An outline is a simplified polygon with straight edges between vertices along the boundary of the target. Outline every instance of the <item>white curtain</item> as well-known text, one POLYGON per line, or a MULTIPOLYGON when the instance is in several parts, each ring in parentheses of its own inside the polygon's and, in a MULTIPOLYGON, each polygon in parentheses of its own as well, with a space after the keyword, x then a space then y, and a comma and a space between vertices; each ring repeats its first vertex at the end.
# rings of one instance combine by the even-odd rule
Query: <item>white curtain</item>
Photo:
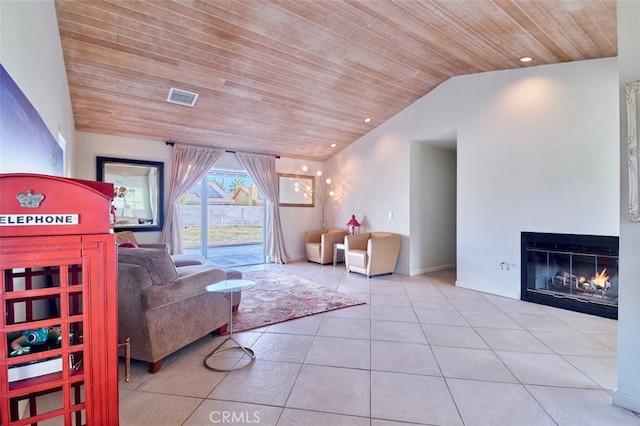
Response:
POLYGON ((235 153, 240 163, 252 178, 265 197, 266 221, 265 254, 268 262, 277 263, 286 263, 290 260, 285 249, 284 240, 278 202, 278 181, 275 166, 275 157, 243 153, 235 153))
POLYGON ((173 254, 179 254, 183 252, 183 248, 179 217, 180 209, 180 199, 197 183, 202 179, 220 157, 224 154, 225 150, 205 147, 175 144, 173 148, 172 159, 172 168, 169 186, 169 202, 167 216, 162 233, 162 241, 170 244, 173 254))

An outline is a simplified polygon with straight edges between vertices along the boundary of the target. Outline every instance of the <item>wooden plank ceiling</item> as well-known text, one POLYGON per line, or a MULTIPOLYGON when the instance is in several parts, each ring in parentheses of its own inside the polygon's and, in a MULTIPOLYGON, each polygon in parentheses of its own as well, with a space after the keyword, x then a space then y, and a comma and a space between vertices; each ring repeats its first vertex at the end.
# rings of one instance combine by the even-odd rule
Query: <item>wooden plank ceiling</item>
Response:
POLYGON ((452 76, 522 67, 617 56, 616 0, 327 0, 238 0, 56 1, 57 15, 77 131, 216 146, 226 149, 324 161, 418 99, 452 76), (171 86, 200 94, 194 108, 165 102, 171 86), (525 65, 517 60, 522 56, 533 56, 534 62, 525 65), (374 119, 369 124, 362 122, 366 116, 374 119))

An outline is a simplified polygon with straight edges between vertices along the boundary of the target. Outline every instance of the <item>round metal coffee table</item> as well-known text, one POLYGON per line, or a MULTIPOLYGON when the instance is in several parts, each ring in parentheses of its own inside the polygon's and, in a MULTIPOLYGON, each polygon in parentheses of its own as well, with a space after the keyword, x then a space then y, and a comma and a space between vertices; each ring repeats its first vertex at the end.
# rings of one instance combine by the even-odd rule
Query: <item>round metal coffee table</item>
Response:
POLYGON ((225 372, 239 370, 251 364, 256 359, 253 350, 240 344, 233 336, 233 327, 232 323, 233 307, 233 295, 243 289, 249 288, 257 284, 251 280, 237 279, 233 280, 227 280, 208 285, 206 291, 226 294, 230 294, 230 300, 229 321, 228 325, 229 333, 228 337, 213 350, 210 354, 205 357, 204 363, 207 368, 214 371, 220 371, 225 372), (208 360, 216 354, 221 352, 234 349, 243 351, 245 355, 249 357, 249 361, 243 364, 237 365, 229 369, 214 367, 208 364, 208 360), (232 341, 234 345, 223 347, 228 341, 232 341))

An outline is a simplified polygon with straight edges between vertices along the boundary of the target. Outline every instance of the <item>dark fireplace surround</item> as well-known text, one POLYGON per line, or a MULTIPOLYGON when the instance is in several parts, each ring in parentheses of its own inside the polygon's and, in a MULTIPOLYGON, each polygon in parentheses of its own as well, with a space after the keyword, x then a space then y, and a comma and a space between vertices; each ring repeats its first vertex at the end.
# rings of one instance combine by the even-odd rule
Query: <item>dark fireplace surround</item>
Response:
POLYGON ((618 237, 608 236, 522 232, 521 237, 522 274, 521 281, 521 299, 527 301, 613 319, 617 319, 618 311, 618 263, 619 241, 618 237))

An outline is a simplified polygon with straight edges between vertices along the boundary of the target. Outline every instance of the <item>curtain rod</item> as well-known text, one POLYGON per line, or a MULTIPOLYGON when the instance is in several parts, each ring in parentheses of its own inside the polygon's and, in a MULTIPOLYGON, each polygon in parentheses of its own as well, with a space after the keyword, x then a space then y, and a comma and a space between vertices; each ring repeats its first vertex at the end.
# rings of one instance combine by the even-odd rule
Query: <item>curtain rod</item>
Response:
MULTIPOLYGON (((209 146, 196 144, 192 144, 184 143, 180 142, 180 144, 187 145, 203 147, 212 148, 209 146)), ((166 141, 165 144, 172 147, 178 142, 172 141, 166 141)), ((225 152, 230 153, 236 153, 236 151, 230 150, 225 150, 225 152)), ((281 159, 280 155, 274 155, 275 159, 281 159)), ((251 154, 257 154, 255 153, 248 153, 251 154)), ((263 154, 258 154, 261 155, 265 155, 263 154)))

